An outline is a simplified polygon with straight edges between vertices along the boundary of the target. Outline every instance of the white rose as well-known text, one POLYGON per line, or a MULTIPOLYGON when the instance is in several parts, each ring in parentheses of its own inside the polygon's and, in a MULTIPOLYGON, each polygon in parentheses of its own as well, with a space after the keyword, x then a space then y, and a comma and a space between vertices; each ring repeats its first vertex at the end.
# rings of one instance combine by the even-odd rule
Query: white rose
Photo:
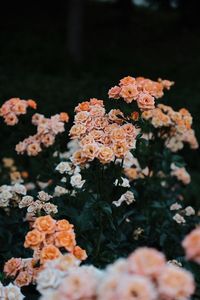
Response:
POLYGON ((114 201, 112 202, 115 206, 119 207, 123 202, 126 202, 128 206, 129 205, 133 202, 136 200, 135 199, 134 195, 131 191, 127 191, 126 193, 122 195, 118 201, 114 201))
POLYGON ((179 214, 178 213, 174 215, 176 216, 173 217, 173 220, 177 222, 179 224, 185 223, 186 222, 184 218, 179 214))
POLYGON ((172 210, 178 210, 182 208, 182 206, 176 202, 177 203, 175 203, 170 206, 170 210, 174 211, 172 210))
POLYGON ((73 187, 78 188, 82 188, 83 184, 84 186, 85 180, 82 180, 82 178, 81 174, 77 173, 78 174, 74 174, 71 178, 70 182, 73 187))
POLYGON ((60 186, 56 186, 54 192, 54 196, 60 196, 68 193, 68 190, 65 188, 60 186))
POLYGON ((189 206, 185 208, 185 212, 186 216, 190 216, 195 214, 195 209, 194 211, 193 207, 189 206))
POLYGON ((9 285, 4 288, 5 289, 6 299, 9 300, 20 300, 24 299, 24 297, 22 293, 21 292, 20 288, 10 283, 9 285))
POLYGON ((115 186, 120 185, 118 186, 126 187, 130 187, 130 184, 128 179, 123 177, 121 177, 122 183, 119 183, 120 180, 116 179, 116 181, 114 183, 115 186))
POLYGON ((26 195, 26 191, 27 193, 26 188, 24 185, 17 183, 13 186, 13 191, 18 194, 25 195, 26 195))
POLYGON ((69 162, 61 162, 57 165, 56 170, 60 173, 62 174, 66 173, 71 172, 71 166, 69 162))
POLYGON ((42 271, 41 271, 37 277, 37 289, 40 293, 44 293, 46 291, 44 290, 54 289, 58 288, 61 282, 62 276, 62 272, 56 269, 47 268, 42 271))
POLYGON ((45 202, 50 200, 52 197, 52 196, 47 193, 43 191, 41 191, 38 193, 38 197, 40 200, 45 202))
POLYGON ((22 208, 30 206, 33 201, 33 197, 31 196, 24 196, 20 202, 19 204, 19 208, 22 208))

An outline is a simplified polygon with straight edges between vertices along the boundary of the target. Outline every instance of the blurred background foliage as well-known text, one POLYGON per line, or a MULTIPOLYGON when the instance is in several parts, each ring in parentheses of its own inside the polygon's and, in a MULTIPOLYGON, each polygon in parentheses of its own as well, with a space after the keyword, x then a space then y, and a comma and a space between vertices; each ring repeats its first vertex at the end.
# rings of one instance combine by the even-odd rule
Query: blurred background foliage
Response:
MULTIPOLYGON (((76 103, 91 97, 104 98, 109 88, 118 82, 119 78, 127 75, 148 77, 152 79, 163 78, 173 80, 177 83, 164 98, 163 102, 177 108, 185 107, 190 110, 194 118, 194 125, 199 142, 200 138, 199 116, 200 110, 200 24, 199 19, 200 1, 196 0, 125 0, 107 1, 68 0, 53 2, 42 1, 14 2, 10 1, 1 5, 0 16, 0 104, 11 97, 30 98, 37 100, 39 112, 49 115, 62 111, 67 111, 71 116, 76 103)), ((16 130, 8 128, 0 120, 1 157, 14 155, 14 144, 28 134, 20 131, 20 127, 16 130)), ((190 197, 198 197, 200 191, 199 182, 200 177, 199 173, 200 167, 199 152, 190 152, 185 149, 185 156, 192 174, 193 184, 189 188, 190 197)), ((18 164, 23 162, 18 158, 18 164)), ((26 129, 31 132, 31 127, 26 129)), ((66 134, 66 143, 68 138, 66 134)))

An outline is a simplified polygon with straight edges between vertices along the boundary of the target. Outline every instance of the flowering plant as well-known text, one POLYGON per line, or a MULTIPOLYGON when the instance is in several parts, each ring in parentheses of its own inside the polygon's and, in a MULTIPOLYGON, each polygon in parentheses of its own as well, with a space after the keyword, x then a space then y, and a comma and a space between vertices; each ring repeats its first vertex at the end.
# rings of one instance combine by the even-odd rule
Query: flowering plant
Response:
MULTIPOLYGON (((16 153, 30 162, 34 159, 34 163, 28 172, 18 171, 23 165, 16 167, 14 162, 4 157, 4 173, 0 188, 0 221, 2 225, 2 237, 5 241, 6 231, 11 237, 10 245, 14 243, 12 228, 17 234, 18 248, 10 250, 0 249, 2 267, 7 260, 4 270, 9 276, 9 258, 11 266, 17 266, 10 272, 11 278, 16 282, 26 282, 23 286, 37 281, 36 277, 46 272, 55 278, 57 288, 60 284, 57 279, 67 275, 57 272, 42 270, 46 265, 54 266, 54 258, 56 264, 64 260, 61 253, 68 251, 66 260, 73 261, 76 266, 82 260, 101 268, 121 257, 126 257, 138 247, 152 247, 163 252, 168 259, 189 268, 195 275, 197 286, 200 281, 200 274, 195 264, 186 261, 183 248, 188 249, 188 239, 180 246, 186 235, 199 224, 199 208, 197 202, 187 198, 187 187, 190 183, 191 179, 181 152, 184 147, 189 147, 194 150, 199 148, 192 125, 192 116, 184 107, 177 111, 168 106, 158 102, 165 90, 169 90, 173 83, 167 80, 154 81, 141 77, 136 78, 129 76, 120 80, 119 84, 111 88, 108 92, 109 100, 105 101, 94 98, 80 103, 76 106, 73 124, 67 134, 65 124, 68 120, 68 115, 63 113, 47 118, 37 113, 32 116, 32 124, 37 127, 36 133, 16 144, 16 153), (29 176, 36 165, 39 174, 29 176), (23 258, 28 259, 30 270, 27 272, 27 263, 23 258), (76 240, 73 230, 73 224, 76 231, 76 240), (67 135, 69 137, 66 149, 67 135), (39 168, 37 162, 43 166, 39 168), (20 229, 16 230, 16 223, 20 229), (15 259, 11 257, 24 257, 15 259)), ((172 294, 161 287, 152 288, 152 282, 146 282, 147 278, 138 278, 141 274, 137 270, 135 280, 141 288, 144 281, 149 290, 141 299, 154 299, 158 296, 171 299, 188 299, 194 289, 191 277, 176 267, 166 267, 166 272, 169 276, 166 281, 177 274, 181 282, 189 281, 186 290, 173 290, 172 294)), ((128 289, 132 284, 132 280, 125 276, 130 285, 125 288, 123 283, 121 290, 110 296, 100 295, 96 292, 97 286, 95 282, 102 274, 99 270, 82 266, 71 278, 66 277, 67 282, 77 278, 79 270, 93 279, 93 292, 89 289, 87 293, 77 298, 71 294, 76 292, 74 287, 69 291, 64 291, 60 299, 129 299, 128 289)), ((7 104, 2 106, 1 113, 6 123, 9 110, 13 113, 13 107, 7 104)), ((199 243, 195 254, 190 250, 185 254, 189 258, 198 257, 199 243)), ((159 253, 149 251, 159 259, 164 262, 163 256, 159 253)), ((140 250, 140 255, 145 257, 145 251, 140 250)), ((148 254, 149 260, 152 254, 148 254)), ((103 279, 102 285, 106 284, 103 279)))

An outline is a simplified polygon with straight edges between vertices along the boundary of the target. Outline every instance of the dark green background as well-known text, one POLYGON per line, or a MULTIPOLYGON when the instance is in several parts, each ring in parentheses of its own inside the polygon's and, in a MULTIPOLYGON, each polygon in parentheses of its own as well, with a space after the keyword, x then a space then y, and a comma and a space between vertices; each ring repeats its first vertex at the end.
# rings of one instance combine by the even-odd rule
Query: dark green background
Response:
MULTIPOLYGON (((200 31, 195 9, 190 12, 191 6, 184 11, 180 9, 174 10, 147 10, 135 8, 131 10, 124 10, 118 5, 86 2, 80 24, 82 31, 81 35, 80 50, 81 59, 72 58, 69 54, 68 37, 70 31, 69 24, 69 8, 62 1, 52 4, 45 1, 41 4, 30 1, 29 3, 10 3, 1 8, 0 29, 0 104, 11 97, 32 98, 38 102, 40 112, 50 115, 62 111, 66 111, 72 114, 75 104, 90 97, 106 98, 107 90, 125 75, 139 76, 141 75, 155 79, 159 77, 175 80, 176 84, 173 88, 164 98, 163 102, 177 108, 185 107, 189 109, 194 117, 194 127, 200 140, 199 114, 200 110, 200 31)), ((198 185, 200 164, 198 151, 192 152, 186 150, 184 154, 192 172, 194 184, 189 188, 192 196, 198 197, 200 190, 198 185)), ((16 136, 22 136, 21 132, 13 133, 0 121, 1 156, 12 154, 12 147, 16 140, 16 136)))

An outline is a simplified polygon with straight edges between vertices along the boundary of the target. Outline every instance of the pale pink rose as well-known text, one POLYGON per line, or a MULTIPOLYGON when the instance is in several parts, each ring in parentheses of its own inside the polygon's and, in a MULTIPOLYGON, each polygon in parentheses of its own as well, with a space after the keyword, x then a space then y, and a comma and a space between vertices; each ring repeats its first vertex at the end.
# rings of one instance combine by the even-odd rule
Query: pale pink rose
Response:
POLYGON ((150 95, 146 93, 140 93, 137 100, 138 107, 142 110, 149 110, 154 109, 155 105, 155 103, 154 98, 150 95))
POLYGON ((99 148, 98 157, 101 163, 103 164, 110 163, 114 158, 114 154, 111 148, 109 147, 103 146, 99 148))
POLYGON ((100 300, 122 300, 117 298, 116 292, 118 285, 121 280, 121 274, 117 272, 113 273, 110 274, 104 277, 105 278, 101 281, 97 290, 97 299, 100 300))
POLYGON ((44 115, 37 113, 33 115, 32 118, 32 124, 34 125, 38 125, 40 123, 42 123, 40 122, 44 119, 44 115))
POLYGON ((28 156, 37 156, 39 152, 43 151, 42 150, 39 143, 35 142, 32 143, 27 146, 27 152, 28 156))
POLYGON ((58 135, 56 134, 60 133, 64 132, 65 128, 64 126, 64 122, 61 122, 60 120, 60 116, 61 115, 57 114, 53 116, 49 119, 51 120, 47 119, 49 123, 50 131, 51 129, 52 133, 58 135))
POLYGON ((98 156, 99 149, 98 145, 94 143, 95 144, 88 144, 84 146, 82 150, 83 154, 87 159, 92 160, 96 157, 98 156))
POLYGON ((193 260, 198 263, 200 264, 200 226, 192 231, 186 236, 182 243, 183 248, 184 248, 186 253, 186 257, 191 260, 193 260))
POLYGON ((126 275, 121 278, 117 287, 117 289, 116 295, 117 295, 116 299, 131 300, 156 300, 157 298, 157 292, 153 284, 149 279, 144 277, 144 276, 135 275, 129 276, 131 275, 126 275))
POLYGON ((88 119, 90 115, 89 112, 85 111, 80 111, 82 112, 78 112, 75 116, 75 123, 78 123, 85 124, 88 119))
POLYGON ((158 279, 158 290, 160 294, 161 297, 166 297, 166 299, 187 300, 191 297, 195 290, 195 286, 194 281, 192 274, 185 270, 176 266, 172 265, 167 265, 163 270, 158 279))
POLYGON ((189 174, 184 167, 180 168, 175 168, 171 173, 172 176, 174 176, 180 181, 184 184, 186 185, 190 183, 191 182, 191 178, 189 174))
POLYGON ((70 299, 71 300, 90 299, 96 295, 96 291, 99 279, 99 271, 93 267, 91 266, 82 266, 84 267, 77 268, 73 270, 70 271, 68 275, 63 281, 61 285, 58 290, 60 295, 59 299, 62 300, 70 299))
POLYGON ((23 154, 26 150, 27 144, 24 142, 20 142, 16 145, 15 149, 18 154, 23 154))
POLYGON ((17 114, 15 114, 11 112, 12 113, 8 113, 4 118, 4 120, 7 125, 12 126, 16 125, 18 123, 18 119, 16 115, 17 114))
POLYGON ((129 267, 131 272, 141 275, 149 276, 153 276, 154 277, 159 275, 165 265, 166 261, 164 255, 160 252, 152 248, 143 247, 138 249, 130 255, 128 259, 129 263, 129 267))
POLYGON ((121 87, 117 86, 115 86, 111 88, 108 92, 108 94, 109 98, 118 99, 120 98, 121 87))
POLYGON ((136 79, 135 78, 130 76, 125 76, 127 77, 122 78, 119 83, 120 86, 132 84, 135 84, 136 83, 136 79))
POLYGON ((9 113, 11 110, 10 105, 9 104, 5 102, 0 109, 0 116, 5 117, 5 115, 9 113))
POLYGON ((70 130, 70 133, 69 133, 72 139, 80 138, 82 134, 83 135, 86 131, 86 127, 84 125, 80 124, 76 124, 72 126, 70 130))
POLYGON ((136 100, 138 96, 139 92, 136 85, 132 84, 130 84, 122 86, 122 91, 121 89, 120 95, 123 99, 124 97, 125 102, 130 103, 134 100, 136 100))
POLYGON ((163 87, 161 83, 153 81, 149 79, 145 79, 143 83, 143 92, 151 95, 155 97, 155 98, 159 98, 163 96, 163 87))
POLYGON ((174 86, 174 82, 169 80, 163 80, 160 78, 157 80, 162 84, 165 89, 169 90, 170 89, 173 84, 174 86))
POLYGON ((17 273, 22 267, 22 259, 20 258, 12 258, 6 262, 4 266, 4 270, 3 270, 7 277, 8 276, 15 277, 17 273))

